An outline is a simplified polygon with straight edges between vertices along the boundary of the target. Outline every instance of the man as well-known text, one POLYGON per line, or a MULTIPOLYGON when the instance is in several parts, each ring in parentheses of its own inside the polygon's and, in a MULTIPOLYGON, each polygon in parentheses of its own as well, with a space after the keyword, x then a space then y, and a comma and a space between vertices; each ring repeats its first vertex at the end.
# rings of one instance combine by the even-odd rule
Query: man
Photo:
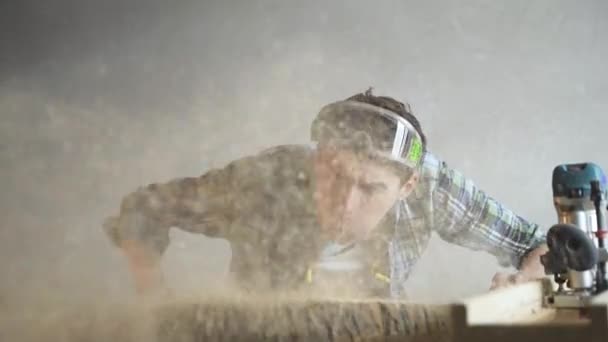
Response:
POLYGON ((169 229, 174 226, 190 232, 227 239, 232 246, 231 275, 241 289, 255 291, 295 290, 306 288, 320 279, 331 284, 333 265, 340 265, 338 276, 368 295, 398 298, 404 296, 405 283, 413 267, 425 249, 433 231, 448 242, 494 255, 502 266, 514 266, 518 272, 509 275, 499 274, 493 279, 492 288, 539 278, 544 275, 538 256, 546 252, 545 233, 539 226, 520 217, 490 197, 462 175, 427 150, 426 138, 419 123, 407 105, 388 97, 375 96, 369 91, 325 106, 314 120, 311 130, 313 146, 279 146, 234 161, 222 168, 209 170, 199 177, 187 177, 139 188, 123 199, 118 216, 106 219, 104 226, 112 241, 124 251, 138 291, 144 293, 163 288, 160 260, 169 243, 169 229))

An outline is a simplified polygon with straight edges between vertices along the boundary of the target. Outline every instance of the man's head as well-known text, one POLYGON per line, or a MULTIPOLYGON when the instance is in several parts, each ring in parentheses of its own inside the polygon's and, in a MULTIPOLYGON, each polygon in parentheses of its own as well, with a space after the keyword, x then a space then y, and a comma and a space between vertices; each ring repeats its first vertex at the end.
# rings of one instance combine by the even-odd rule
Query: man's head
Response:
POLYGON ((328 105, 321 110, 312 125, 312 138, 317 144, 317 151, 314 164, 316 184, 315 196, 320 223, 330 236, 342 242, 366 239, 391 207, 400 199, 406 197, 416 184, 418 177, 418 172, 426 147, 426 138, 417 119, 412 114, 409 106, 389 97, 375 96, 368 91, 328 105))

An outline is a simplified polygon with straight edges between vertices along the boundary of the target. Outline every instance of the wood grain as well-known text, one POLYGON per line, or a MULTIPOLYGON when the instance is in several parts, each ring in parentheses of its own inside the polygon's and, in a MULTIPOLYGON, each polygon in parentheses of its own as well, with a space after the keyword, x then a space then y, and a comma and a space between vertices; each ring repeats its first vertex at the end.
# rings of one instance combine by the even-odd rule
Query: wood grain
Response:
POLYGON ((451 305, 426 305, 391 301, 281 298, 273 299, 255 299, 235 296, 230 298, 224 297, 174 300, 139 306, 118 305, 101 307, 79 307, 38 313, 21 322, 19 334, 11 334, 10 340, 29 341, 60 341, 163 342, 226 341, 353 341, 452 341, 451 305))

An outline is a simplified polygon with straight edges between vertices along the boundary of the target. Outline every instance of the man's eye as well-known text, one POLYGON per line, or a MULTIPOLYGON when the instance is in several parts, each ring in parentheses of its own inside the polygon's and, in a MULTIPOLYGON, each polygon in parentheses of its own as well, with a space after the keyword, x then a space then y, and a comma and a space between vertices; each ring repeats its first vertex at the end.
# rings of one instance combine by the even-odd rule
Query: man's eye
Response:
POLYGON ((359 184, 359 188, 365 193, 368 194, 372 194, 376 193, 381 190, 381 187, 377 185, 373 184, 359 184))

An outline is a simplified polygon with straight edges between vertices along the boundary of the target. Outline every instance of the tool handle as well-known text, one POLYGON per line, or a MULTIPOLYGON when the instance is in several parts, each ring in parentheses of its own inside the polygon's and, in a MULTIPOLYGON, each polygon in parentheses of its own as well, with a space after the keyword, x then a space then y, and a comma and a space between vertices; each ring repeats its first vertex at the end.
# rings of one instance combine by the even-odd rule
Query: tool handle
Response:
POLYGON ((585 271, 593 268, 598 262, 598 250, 592 240, 588 237, 584 231, 571 224, 556 224, 550 228, 547 234, 547 243, 549 251, 542 259, 543 265, 554 273, 562 273, 570 269, 577 271, 585 271))

